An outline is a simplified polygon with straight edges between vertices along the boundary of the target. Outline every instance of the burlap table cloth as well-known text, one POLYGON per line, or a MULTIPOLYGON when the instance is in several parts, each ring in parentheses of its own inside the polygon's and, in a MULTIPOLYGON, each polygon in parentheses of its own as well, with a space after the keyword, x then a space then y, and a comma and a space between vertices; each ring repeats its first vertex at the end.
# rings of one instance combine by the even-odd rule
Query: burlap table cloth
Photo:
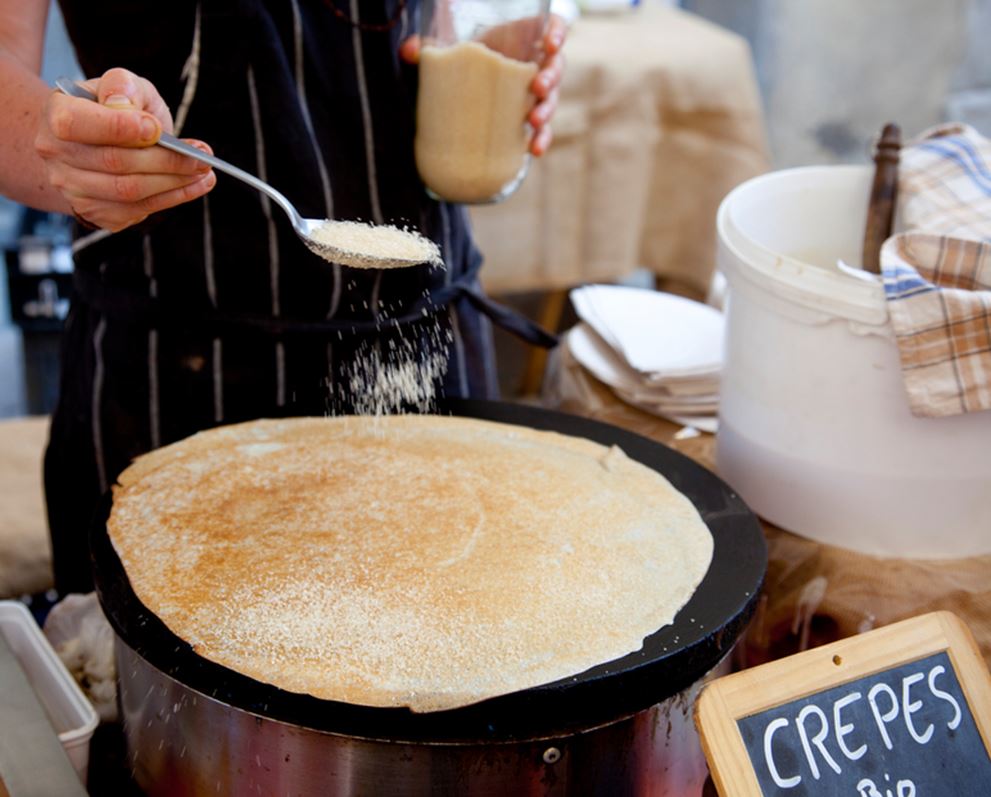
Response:
POLYGON ((43 591, 53 585, 50 551, 42 484, 42 460, 48 434, 48 418, 35 417, 0 421, 0 599, 43 591))
POLYGON ((565 47, 566 66, 557 113, 552 121, 556 141, 544 157, 532 161, 529 175, 517 193, 502 204, 471 208, 475 237, 487 261, 481 278, 491 293, 565 288, 585 282, 614 280, 642 266, 705 296, 715 264, 715 211, 729 189, 768 168, 768 155, 758 90, 749 46, 744 39, 686 12, 651 2, 630 13, 581 18, 574 23, 565 47))
MULTIPOLYGON (((991 666, 991 556, 952 560, 924 560, 872 557, 803 538, 762 522, 769 549, 769 565, 766 581, 753 622, 737 652, 737 667, 751 666, 927 612, 944 609, 957 614, 973 632, 986 662, 991 666)), ((608 387, 588 374, 563 346, 558 348, 549 364, 545 388, 545 404, 561 410, 607 422, 666 444, 714 471, 716 437, 705 434, 679 438, 680 426, 643 412, 619 400, 608 387)))

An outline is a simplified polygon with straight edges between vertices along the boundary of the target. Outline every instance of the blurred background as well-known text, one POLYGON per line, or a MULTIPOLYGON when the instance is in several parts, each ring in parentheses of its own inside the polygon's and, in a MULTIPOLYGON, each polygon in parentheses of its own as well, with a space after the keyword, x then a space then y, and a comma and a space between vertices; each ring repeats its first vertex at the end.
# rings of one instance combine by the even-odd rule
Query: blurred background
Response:
MULTIPOLYGON (((991 26, 991 0, 738 0, 684 0, 680 3, 641 0, 641 5, 675 5, 739 36, 749 44, 759 90, 771 168, 808 164, 867 161, 872 140, 885 121, 897 121, 907 137, 945 120, 963 121, 991 135, 991 49, 986 45, 991 26)), ((4 252, 5 272, 0 279, 0 417, 48 413, 57 395, 58 342, 71 280, 70 225, 67 219, 38 214, 0 198, 0 246, 4 252)), ((43 76, 78 73, 57 6, 52 6, 43 76)), ((525 351, 515 343, 500 340, 500 366, 507 398, 521 390, 519 372, 527 367, 525 351)), ((530 315, 540 316, 543 298, 531 290, 508 298, 530 315)), ((563 9, 575 13, 624 13, 603 7, 623 4, 590 2, 561 4, 563 9)), ((568 323, 559 311, 553 325, 568 323)), ((623 59, 624 52, 614 52, 608 58, 623 59)), ((633 272, 628 279, 634 282, 644 277, 633 272)))
POLYGON ((945 0, 935 3, 924 0, 684 0, 683 7, 743 35, 751 45, 764 104, 769 141, 775 169, 804 164, 863 161, 868 143, 886 121, 897 121, 908 136, 944 120, 966 121, 986 134, 991 133, 991 48, 987 44, 991 26, 991 0, 945 0))

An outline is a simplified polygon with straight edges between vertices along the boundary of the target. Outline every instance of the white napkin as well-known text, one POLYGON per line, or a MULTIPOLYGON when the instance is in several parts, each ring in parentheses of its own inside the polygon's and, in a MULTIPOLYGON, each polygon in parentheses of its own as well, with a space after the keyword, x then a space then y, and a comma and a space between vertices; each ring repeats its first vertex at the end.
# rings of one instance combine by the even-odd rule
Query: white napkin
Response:
POLYGON ((681 398, 692 400, 700 396, 708 396, 718 392, 719 380, 718 373, 697 377, 677 379, 660 379, 651 374, 643 375, 634 369, 588 324, 580 322, 567 333, 567 346, 577 361, 598 379, 611 387, 636 393, 646 398, 681 398))
POLYGON ((722 314, 712 307, 680 297, 656 291, 612 285, 592 285, 573 290, 570 295, 578 316, 595 330, 601 337, 631 368, 655 382, 708 376, 719 373, 722 361, 724 319, 722 314))
POLYGON ((598 379, 610 387, 620 399, 646 412, 706 431, 715 431, 717 424, 719 381, 722 359, 724 323, 722 313, 706 305, 669 294, 623 286, 595 285, 572 290, 571 298, 581 322, 568 332, 566 343, 575 360, 598 379))
POLYGON ((610 387, 620 399, 649 413, 714 433, 718 406, 718 378, 696 381, 692 392, 670 392, 667 385, 650 383, 634 370, 587 324, 579 323, 566 334, 566 345, 577 362, 595 377, 610 387))

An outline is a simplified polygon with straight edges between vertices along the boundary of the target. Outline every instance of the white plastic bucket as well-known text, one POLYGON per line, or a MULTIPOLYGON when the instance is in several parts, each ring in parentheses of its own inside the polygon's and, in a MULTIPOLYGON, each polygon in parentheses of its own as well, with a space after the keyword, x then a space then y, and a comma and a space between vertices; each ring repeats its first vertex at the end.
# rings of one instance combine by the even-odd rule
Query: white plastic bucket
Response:
POLYGON ((880 280, 858 269, 872 173, 868 166, 822 166, 778 171, 746 182, 726 196, 718 211, 719 265, 729 284, 717 454, 717 469, 758 514, 782 528, 819 541, 874 555, 919 558, 954 558, 991 553, 991 411, 936 419, 917 418, 910 414, 880 280), (838 259, 854 265, 853 269, 836 265, 838 259))

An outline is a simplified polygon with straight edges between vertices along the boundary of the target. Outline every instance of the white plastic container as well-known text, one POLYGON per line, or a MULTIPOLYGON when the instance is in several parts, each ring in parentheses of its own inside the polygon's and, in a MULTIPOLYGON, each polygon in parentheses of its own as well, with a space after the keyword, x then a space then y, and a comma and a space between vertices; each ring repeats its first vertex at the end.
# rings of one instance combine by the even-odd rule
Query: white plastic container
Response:
POLYGON ((898 356, 879 279, 858 269, 872 173, 868 166, 825 166, 786 170, 754 178, 733 190, 718 211, 719 265, 729 284, 724 371, 722 377, 717 462, 719 472, 762 517, 785 529, 819 541, 874 555, 915 558, 955 558, 991 553, 991 411, 930 420, 911 416, 902 383, 898 356), (856 267, 837 266, 838 258, 856 267))
POLYGON ((81 780, 85 785, 88 771, 90 741, 98 723, 98 716, 23 604, 17 601, 0 601, 0 631, 22 668, 54 728, 62 745, 81 780))

